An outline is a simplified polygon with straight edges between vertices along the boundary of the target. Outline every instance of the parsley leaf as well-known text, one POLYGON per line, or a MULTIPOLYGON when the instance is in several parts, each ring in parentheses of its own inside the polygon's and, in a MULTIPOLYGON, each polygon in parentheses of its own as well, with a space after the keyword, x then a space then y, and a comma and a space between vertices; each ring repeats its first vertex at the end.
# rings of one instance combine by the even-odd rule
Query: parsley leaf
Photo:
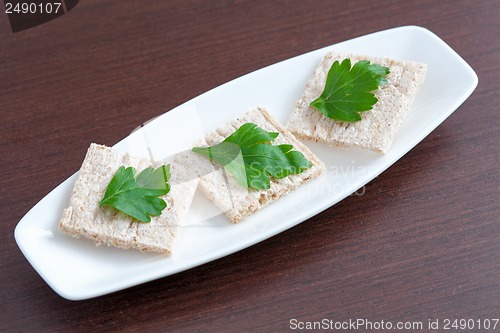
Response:
POLYGON ((253 123, 246 123, 239 128, 222 142, 211 147, 203 148, 193 148, 192 150, 201 155, 207 157, 223 166, 228 173, 232 174, 240 185, 257 190, 270 188, 270 177, 280 179, 292 174, 298 174, 312 166, 311 162, 307 160, 301 152, 293 150, 293 146, 288 144, 276 145, 270 143, 280 134, 275 132, 268 132, 253 123))
POLYGON ((124 213, 141 222, 151 222, 151 216, 160 215, 163 209, 167 206, 164 200, 158 197, 166 194, 171 190, 168 181, 170 178, 170 165, 164 165, 154 169, 151 167, 146 168, 136 176, 136 172, 135 168, 121 166, 110 181, 103 198, 99 203, 100 206, 110 206, 124 213))
POLYGON ((358 112, 371 110, 373 106, 378 100, 371 91, 376 90, 379 86, 383 86, 387 84, 386 76, 390 73, 389 68, 381 66, 377 64, 371 64, 366 60, 357 61, 351 69, 351 62, 349 58, 346 58, 340 64, 338 60, 333 63, 328 73, 324 90, 321 95, 317 99, 310 103, 311 106, 317 109, 326 116, 333 119, 350 122, 360 121, 361 117, 358 112))

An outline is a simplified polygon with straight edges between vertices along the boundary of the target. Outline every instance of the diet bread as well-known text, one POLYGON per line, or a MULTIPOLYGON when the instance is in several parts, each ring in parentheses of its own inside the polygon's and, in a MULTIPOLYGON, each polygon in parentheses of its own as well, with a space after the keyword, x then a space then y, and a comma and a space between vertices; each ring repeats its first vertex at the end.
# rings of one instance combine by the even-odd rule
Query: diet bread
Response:
POLYGON ((411 61, 403 61, 380 57, 372 57, 334 51, 326 55, 307 83, 302 96, 298 101, 287 122, 287 128, 299 138, 325 142, 332 146, 357 146, 379 152, 387 152, 391 146, 395 136, 401 125, 407 112, 414 100, 420 87, 423 83, 427 69, 427 65, 411 61), (357 122, 343 122, 333 120, 325 116, 318 110, 310 106, 310 103, 322 94, 329 69, 335 61, 342 62, 345 58, 350 58, 352 65, 361 60, 368 60, 373 63, 390 68, 390 73, 387 77, 388 84, 380 88, 374 93, 378 100, 373 109, 360 113, 362 120, 357 122))
POLYGON ((88 150, 70 197, 69 205, 64 211, 59 224, 59 230, 75 237, 82 236, 93 240, 98 244, 105 244, 126 249, 131 248, 148 251, 171 253, 193 197, 198 183, 198 178, 185 172, 190 160, 198 158, 191 152, 176 155, 170 167, 171 177, 169 181, 171 188, 169 193, 162 197, 166 202, 167 206, 160 216, 152 216, 150 223, 141 223, 110 207, 99 207, 99 202, 102 198, 111 179, 121 165, 135 167, 138 172, 152 164, 150 160, 132 156, 127 153, 123 154, 111 148, 93 143, 88 150))
POLYGON ((256 108, 246 113, 243 117, 235 119, 219 128, 204 138, 209 147, 219 143, 236 131, 241 125, 250 122, 255 124, 267 131, 279 132, 279 136, 274 140, 272 144, 292 144, 295 150, 300 151, 313 165, 298 175, 290 175, 282 179, 271 179, 270 189, 259 190, 247 189, 237 183, 235 179, 217 164, 206 159, 207 163, 212 164, 213 171, 201 177, 199 186, 203 194, 209 198, 233 223, 237 223, 267 205, 312 179, 320 175, 324 167, 323 163, 303 144, 297 139, 263 108, 256 108))

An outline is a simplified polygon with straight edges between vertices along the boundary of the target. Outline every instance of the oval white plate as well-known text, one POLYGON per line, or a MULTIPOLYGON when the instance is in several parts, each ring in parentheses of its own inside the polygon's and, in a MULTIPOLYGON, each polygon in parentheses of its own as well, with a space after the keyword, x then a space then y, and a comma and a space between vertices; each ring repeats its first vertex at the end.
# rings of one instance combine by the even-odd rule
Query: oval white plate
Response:
POLYGON ((308 53, 259 70, 222 85, 189 101, 154 120, 116 145, 118 149, 144 155, 148 147, 156 159, 190 148, 191 142, 233 118, 256 106, 264 106, 284 123, 313 71, 325 53, 334 48, 371 55, 418 61, 429 64, 427 77, 389 152, 383 155, 357 149, 335 150, 320 144, 306 143, 327 166, 324 174, 239 224, 234 226, 198 193, 195 198, 173 256, 121 250, 104 246, 97 247, 89 240, 72 238, 57 232, 57 224, 63 208, 67 203, 76 175, 69 178, 46 196, 24 216, 15 229, 15 238, 20 249, 41 277, 62 297, 72 300, 80 300, 95 297, 176 273, 233 253, 268 238, 304 221, 331 206, 357 190, 385 170, 412 148, 441 123, 468 98, 478 84, 477 75, 465 61, 437 36, 424 28, 408 26, 383 31, 360 37, 308 53), (168 142, 168 147, 157 144, 168 142))

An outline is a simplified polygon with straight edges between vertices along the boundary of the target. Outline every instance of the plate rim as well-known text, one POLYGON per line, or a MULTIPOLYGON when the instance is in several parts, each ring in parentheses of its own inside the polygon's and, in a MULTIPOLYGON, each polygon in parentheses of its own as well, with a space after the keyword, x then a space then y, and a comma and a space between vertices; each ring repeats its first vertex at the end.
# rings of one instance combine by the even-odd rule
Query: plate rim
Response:
MULTIPOLYGON (((74 181, 78 172, 77 171, 54 188, 33 206, 28 211, 17 224, 14 231, 14 237, 18 246, 25 257, 34 269, 51 288, 62 297, 69 300, 83 300, 104 295, 181 272, 193 268, 234 253, 270 238, 305 221, 337 203, 346 197, 343 197, 333 203, 327 202, 317 206, 313 209, 301 214, 293 223, 288 224, 272 233, 261 233, 259 237, 242 240, 242 244, 233 249, 228 250, 223 247, 216 253, 190 264, 177 266, 166 274, 157 274, 138 281, 120 284, 116 287, 105 288, 95 291, 80 292, 73 290, 67 290, 56 283, 47 275, 45 270, 33 259, 24 243, 25 239, 23 233, 24 229, 30 226, 27 218, 31 215, 33 211, 44 204, 51 194, 68 182, 74 181)), ((454 104, 448 107, 448 112, 443 112, 439 120, 434 122, 437 126, 430 126, 428 130, 421 133, 413 145, 409 145, 407 150, 403 150, 393 158, 392 162, 388 163, 385 168, 369 180, 365 184, 391 166, 436 128, 448 117, 470 96, 477 86, 478 78, 471 66, 446 43, 434 33, 423 27, 412 25, 391 28, 359 36, 295 56, 264 67, 238 77, 211 89, 175 107, 167 112, 181 109, 190 103, 194 103, 200 99, 208 97, 214 91, 232 84, 239 80, 284 62, 314 53, 324 51, 340 44, 379 34, 387 33, 391 31, 414 31, 425 34, 429 37, 440 42, 450 54, 461 61, 462 68, 471 78, 468 88, 457 98, 454 104)), ((126 140, 127 136, 119 142, 126 140)))

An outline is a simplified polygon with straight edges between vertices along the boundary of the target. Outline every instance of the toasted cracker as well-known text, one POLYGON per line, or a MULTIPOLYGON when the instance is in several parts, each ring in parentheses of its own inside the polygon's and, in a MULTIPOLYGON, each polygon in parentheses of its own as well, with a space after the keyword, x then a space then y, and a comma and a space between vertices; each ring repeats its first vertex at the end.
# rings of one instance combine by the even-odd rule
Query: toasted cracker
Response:
POLYGON ((198 178, 193 177, 184 181, 178 181, 184 175, 186 156, 180 154, 171 165, 170 192, 162 198, 166 201, 167 205, 160 216, 152 216, 150 223, 141 223, 110 207, 99 207, 99 202, 102 198, 110 181, 120 166, 132 167, 136 168, 138 172, 152 164, 150 160, 135 157, 128 154, 123 154, 111 148, 91 143, 82 165, 70 197, 69 205, 64 211, 59 224, 59 230, 75 237, 82 236, 93 240, 98 244, 105 244, 126 249, 130 248, 148 251, 171 253, 193 197, 198 183, 198 178))
POLYGON ((420 87, 423 83, 427 69, 427 65, 411 61, 404 61, 380 57, 373 57, 332 51, 326 55, 309 80, 302 96, 298 101, 287 122, 287 128, 299 138, 325 142, 332 146, 357 146, 379 152, 387 152, 390 148, 397 132, 403 122, 405 116, 415 98, 420 87), (311 102, 321 95, 325 85, 328 72, 334 61, 340 61, 350 57, 352 65, 361 60, 366 60, 389 68, 391 73, 387 76, 388 84, 378 89, 374 93, 378 100, 371 111, 360 112, 362 120, 355 123, 336 121, 325 116, 318 110, 310 106, 311 102))
POLYGON ((234 120, 220 127, 216 131, 209 134, 205 137, 207 144, 212 146, 221 142, 245 123, 251 122, 268 131, 281 133, 272 144, 292 144, 295 150, 299 151, 312 163, 311 167, 297 175, 290 175, 282 179, 271 179, 270 188, 266 190, 258 190, 248 189, 237 183, 235 179, 216 164, 214 164, 214 171, 202 177, 200 181, 200 189, 233 223, 237 223, 262 208, 297 188, 306 182, 320 175, 324 167, 323 163, 302 143, 298 140, 264 109, 259 107, 248 112, 242 117, 234 120))

